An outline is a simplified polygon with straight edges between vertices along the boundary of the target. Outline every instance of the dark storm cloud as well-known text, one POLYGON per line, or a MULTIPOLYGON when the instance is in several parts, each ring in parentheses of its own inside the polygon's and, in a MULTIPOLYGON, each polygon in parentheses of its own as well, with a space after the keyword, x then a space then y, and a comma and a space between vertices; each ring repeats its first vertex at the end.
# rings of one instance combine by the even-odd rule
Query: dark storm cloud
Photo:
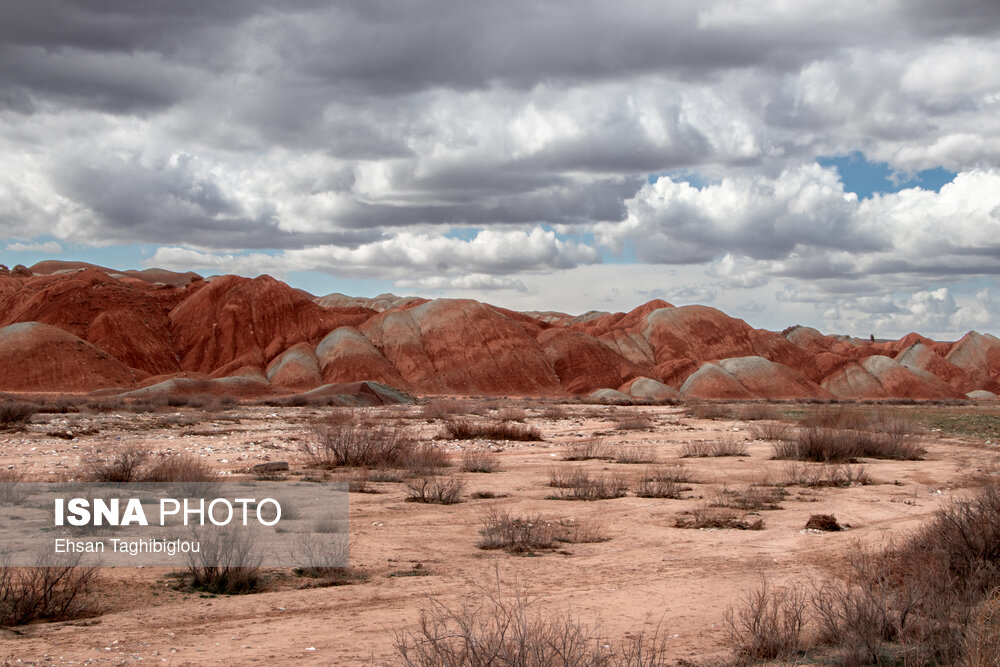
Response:
MULTIPOLYGON (((0 174, 0 193, 19 203, 12 211, 36 211, 25 226, 51 227, 57 211, 74 211, 62 233, 79 241, 138 241, 218 248, 299 248, 320 244, 356 246, 403 227, 621 223, 649 174, 679 169, 758 169, 773 172, 849 141, 910 141, 944 122, 885 99, 900 73, 876 68, 861 80, 849 50, 910 48, 948 36, 982 36, 997 32, 997 2, 937 2, 857 3, 833 13, 825 3, 645 2, 518 0, 503 3, 377 0, 265 2, 261 0, 33 0, 0 2, 0 149, 23 160, 0 174), (47 185, 60 207, 28 204, 47 185), (795 77, 821 60, 828 68, 802 84, 795 77), (20 181, 19 169, 31 174, 31 184, 20 181)), ((868 252, 883 247, 879 237, 853 233, 838 194, 813 201, 751 191, 753 207, 741 216, 713 210, 710 202, 652 201, 634 233, 643 262, 707 262, 726 250, 758 259, 781 259, 800 246, 868 252)), ((926 101, 917 111, 939 114, 969 113, 979 102, 954 98, 926 101)))

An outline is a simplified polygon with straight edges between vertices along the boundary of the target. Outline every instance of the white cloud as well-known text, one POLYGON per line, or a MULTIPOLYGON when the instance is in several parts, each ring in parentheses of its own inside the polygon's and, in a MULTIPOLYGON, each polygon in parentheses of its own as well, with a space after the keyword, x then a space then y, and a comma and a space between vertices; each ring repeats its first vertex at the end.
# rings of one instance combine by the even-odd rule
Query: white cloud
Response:
POLYGON ((30 252, 52 254, 61 254, 63 250, 62 246, 58 243, 54 241, 39 243, 19 243, 21 242, 10 243, 6 245, 6 250, 13 252, 30 252))

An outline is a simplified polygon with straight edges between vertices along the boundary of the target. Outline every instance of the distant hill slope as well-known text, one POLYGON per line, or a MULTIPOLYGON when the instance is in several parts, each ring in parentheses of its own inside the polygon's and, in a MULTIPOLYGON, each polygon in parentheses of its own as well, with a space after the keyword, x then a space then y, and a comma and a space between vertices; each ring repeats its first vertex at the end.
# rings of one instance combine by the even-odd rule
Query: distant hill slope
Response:
POLYGON ((933 341, 914 333, 896 341, 872 341, 823 334, 807 327, 791 327, 781 333, 757 329, 714 308, 652 301, 626 313, 591 312, 577 317, 558 312, 516 312, 468 299, 425 299, 387 294, 368 299, 334 294, 317 298, 265 275, 252 279, 228 275, 210 278, 156 269, 121 271, 79 262, 46 261, 18 271, 0 271, 0 391, 88 391, 114 387, 126 392, 150 385, 171 387, 169 380, 243 378, 211 387, 241 386, 241 392, 280 393, 308 391, 333 383, 344 386, 372 380, 412 393, 562 396, 613 388, 637 397, 685 395, 704 398, 951 398, 1000 392, 1000 339, 972 331, 956 343, 933 341))

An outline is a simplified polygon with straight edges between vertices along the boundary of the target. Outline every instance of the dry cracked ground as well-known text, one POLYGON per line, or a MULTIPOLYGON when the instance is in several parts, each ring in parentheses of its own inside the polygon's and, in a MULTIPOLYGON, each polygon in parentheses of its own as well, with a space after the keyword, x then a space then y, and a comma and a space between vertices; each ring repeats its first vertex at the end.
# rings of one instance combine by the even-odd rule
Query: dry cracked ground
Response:
MULTIPOLYGON (((776 585, 835 576, 858 544, 879 544, 916 528, 952 499, 969 495, 998 469, 995 406, 851 406, 850 410, 888 412, 913 426, 907 438, 927 450, 921 461, 864 460, 841 469, 869 476, 837 487, 799 484, 817 466, 773 459, 775 444, 800 418, 830 407, 789 403, 772 404, 634 407, 452 399, 354 412, 363 424, 390 425, 447 452, 452 464, 442 475, 465 483, 458 504, 409 503, 411 475, 375 474, 366 492, 350 494, 351 576, 345 585, 330 586, 289 571, 265 570, 260 593, 220 596, 184 589, 172 573, 157 569, 101 569, 86 616, 69 621, 31 624, 0 631, 0 657, 12 664, 338 664, 398 664, 395 644, 435 602, 452 609, 482 599, 483 591, 522 591, 533 598, 534 612, 551 617, 569 615, 614 643, 640 634, 658 637, 671 664, 705 664, 732 654, 723 613, 765 577, 776 585), (480 548, 484 521, 501 511, 514 518, 541 518, 560 528, 583 525, 601 540, 562 543, 524 555, 480 548), (449 422, 520 424, 538 429, 541 441, 442 438, 449 422), (553 478, 582 472, 613 487, 625 486, 624 497, 589 501, 567 499, 573 490, 551 486, 553 478), (469 452, 489 452, 499 469, 490 473, 462 471, 463 456, 469 452), (812 514, 832 514, 846 529, 837 533, 804 529, 812 514), (643 481, 662 477, 674 498, 638 497, 643 481), (715 517, 760 529, 677 527, 686 522, 715 517), (750 495, 773 509, 740 506, 750 495)), ((289 461, 288 477, 360 478, 358 471, 322 471, 310 466, 302 447, 316 440, 315 424, 329 421, 333 408, 281 408, 237 405, 215 411, 186 408, 139 414, 123 411, 36 414, 23 431, 0 433, 0 468, 20 470, 36 480, 78 476, 82 457, 132 444, 153 452, 190 453, 226 476, 247 477, 250 466, 267 461, 289 461)))

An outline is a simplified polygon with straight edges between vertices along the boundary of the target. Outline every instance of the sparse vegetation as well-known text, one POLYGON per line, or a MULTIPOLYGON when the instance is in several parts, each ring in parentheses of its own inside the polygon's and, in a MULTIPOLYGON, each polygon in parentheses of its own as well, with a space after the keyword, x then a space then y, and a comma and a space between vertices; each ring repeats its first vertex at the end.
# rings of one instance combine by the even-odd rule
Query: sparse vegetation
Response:
POLYGON ((457 420, 446 422, 444 436, 449 439, 466 440, 481 438, 495 440, 524 441, 540 441, 544 439, 538 429, 534 426, 507 421, 483 422, 476 422, 468 420, 457 420))
POLYGON ((625 464, 647 464, 655 462, 656 458, 654 448, 647 446, 648 447, 636 446, 621 446, 614 449, 613 454, 613 459, 616 463, 625 464))
POLYGON ((722 529, 761 530, 765 526, 762 518, 735 511, 728 508, 705 507, 695 508, 695 509, 677 516, 674 524, 677 528, 700 529, 722 529))
POLYGON ((756 663, 762 661, 790 658, 801 650, 801 637, 805 624, 808 599, 802 590, 794 587, 774 587, 766 578, 762 578, 760 587, 742 596, 738 608, 727 610, 724 620, 735 654, 741 663, 756 663))
POLYGON ((749 437, 755 440, 762 440, 777 441, 789 439, 793 433, 793 428, 788 424, 784 422, 772 421, 763 421, 753 424, 749 429, 749 437))
POLYGON ((924 449, 910 439, 910 435, 901 433, 846 430, 818 427, 798 429, 793 439, 776 443, 773 448, 775 459, 790 459, 826 463, 849 463, 861 458, 892 459, 899 460, 919 460, 926 453, 924 449))
POLYGON ((603 459, 608 458, 608 449, 604 443, 598 439, 584 439, 586 440, 570 444, 564 454, 563 459, 569 461, 581 461, 595 459, 603 459))
POLYGON ((724 488, 709 505, 713 507, 726 508, 750 511, 773 510, 781 509, 779 503, 788 494, 781 487, 751 486, 739 489, 724 488))
POLYGON ((679 466, 672 467, 658 466, 646 470, 643 476, 639 478, 632 488, 636 496, 646 498, 654 498, 681 499, 683 492, 689 491, 693 488, 685 484, 689 479, 686 470, 679 466))
POLYGON ((681 450, 681 458, 714 457, 732 457, 747 456, 749 452, 746 443, 732 438, 725 438, 711 442, 694 442, 685 444, 681 450))
POLYGON ((436 475, 431 476, 422 476, 409 480, 406 484, 408 491, 407 501, 449 505, 461 502, 465 484, 463 480, 456 478, 452 478, 436 475))
MULTIPOLYGON (((380 468, 405 467, 424 457, 414 456, 418 451, 418 445, 406 430, 394 424, 366 424, 356 417, 334 412, 326 421, 315 425, 312 430, 312 437, 299 441, 299 449, 306 457, 312 466, 327 469, 342 467, 359 467, 380 468)), ((430 461, 422 460, 420 465, 429 467, 430 461)))
POLYGON ((487 450, 467 450, 463 452, 461 469, 465 472, 488 473, 496 472, 499 468, 499 459, 495 453, 487 450))
POLYGON ((136 445, 124 445, 114 448, 108 453, 96 450, 85 455, 82 460, 82 478, 86 481, 103 483, 158 482, 165 483, 192 483, 217 481, 218 476, 204 461, 192 455, 186 454, 172 454, 156 456, 136 445))
POLYGON ((613 643, 597 635, 596 631, 567 616, 544 614, 534 609, 534 601, 516 584, 512 594, 505 595, 498 582, 495 590, 483 589, 479 600, 464 603, 452 608, 432 599, 430 610, 422 610, 417 630, 396 634, 395 647, 405 667, 484 667, 498 665, 517 667, 547 666, 552 667, 665 667, 668 663, 666 656, 666 641, 658 631, 650 638, 641 632, 621 642, 613 643))
POLYGON ((844 488, 856 485, 869 485, 874 483, 871 478, 866 467, 862 465, 834 464, 805 464, 791 461, 784 469, 784 476, 781 484, 790 486, 794 485, 810 487, 837 487, 844 488))
POLYGON ((26 402, 5 400, 0 403, 0 430, 21 430, 26 426, 31 417, 35 415, 38 410, 37 406, 26 402))
POLYGON ((567 475, 553 473, 549 485, 559 489, 558 493, 551 498, 562 500, 582 500, 589 501, 610 499, 624 497, 628 489, 628 481, 617 473, 592 475, 581 468, 567 475))
POLYGON ((537 515, 514 516, 507 510, 494 505, 488 508, 483 518, 480 532, 481 538, 477 545, 482 550, 502 550, 514 554, 528 554, 557 548, 560 543, 581 543, 602 542, 608 539, 602 526, 593 522, 573 519, 554 520, 537 515))
POLYGON ((95 610, 95 602, 92 594, 97 577, 97 568, 79 566, 80 555, 67 555, 63 557, 48 554, 39 557, 35 567, 14 567, 0 566, 0 628, 23 625, 36 620, 53 621, 67 620, 93 614, 95 610))
POLYGON ((260 567, 262 558, 256 547, 253 533, 230 529, 203 530, 198 536, 201 551, 188 553, 187 584, 191 589, 216 594, 245 594, 258 590, 262 581, 260 567))
POLYGON ((651 430, 655 424, 652 416, 646 412, 624 412, 619 411, 614 425, 617 430, 651 430))

